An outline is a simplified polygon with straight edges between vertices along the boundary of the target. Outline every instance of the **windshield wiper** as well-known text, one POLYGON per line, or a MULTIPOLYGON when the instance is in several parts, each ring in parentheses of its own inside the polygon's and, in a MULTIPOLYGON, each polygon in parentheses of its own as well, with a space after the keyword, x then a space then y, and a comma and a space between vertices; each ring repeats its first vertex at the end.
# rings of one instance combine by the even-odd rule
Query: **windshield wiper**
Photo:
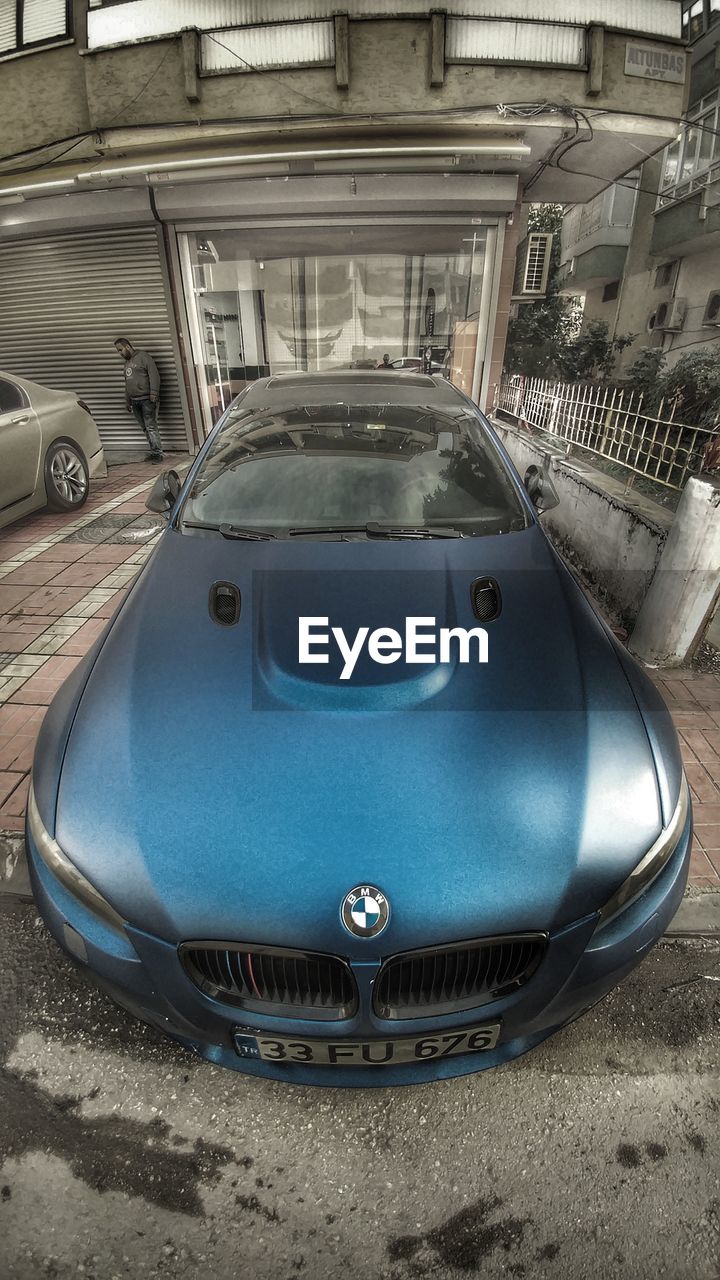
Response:
POLYGON ((392 526, 371 522, 366 525, 367 536, 391 538, 401 537, 416 538, 457 538, 464 537, 463 533, 454 528, 437 526, 392 526))
POLYGON ((218 532, 226 539, 239 540, 268 540, 276 538, 273 533, 244 528, 227 523, 216 524, 214 523, 182 521, 182 527, 202 529, 218 532))
POLYGON ((465 536, 461 531, 449 527, 421 526, 391 526, 371 521, 363 525, 347 526, 328 525, 324 526, 290 528, 287 536, 297 536, 335 533, 339 534, 352 533, 365 533, 368 537, 387 538, 395 538, 404 537, 420 539, 425 538, 456 538, 465 536))
POLYGON ((366 533, 366 525, 345 526, 325 525, 324 526, 302 527, 293 527, 288 530, 288 537, 307 535, 316 535, 334 533, 340 534, 351 533, 366 533))

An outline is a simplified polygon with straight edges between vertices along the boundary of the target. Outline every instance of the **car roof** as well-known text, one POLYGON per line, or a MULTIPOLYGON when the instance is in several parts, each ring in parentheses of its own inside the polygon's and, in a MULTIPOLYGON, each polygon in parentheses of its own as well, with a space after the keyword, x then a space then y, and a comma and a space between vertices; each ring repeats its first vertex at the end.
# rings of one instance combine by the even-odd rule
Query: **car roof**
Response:
POLYGON ((7 372, 0 370, 0 378, 10 383, 14 383, 27 390, 38 388, 42 390, 51 390, 51 388, 47 388, 44 384, 38 383, 27 378, 14 373, 7 372))
POLYGON ((46 384, 37 382, 17 373, 0 370, 0 378, 30 388, 37 387, 48 390, 53 389, 46 386, 46 384))
POLYGON ((375 370, 339 370, 319 373, 291 373, 279 374, 256 381, 242 397, 243 408, 260 407, 271 410, 289 403, 322 404, 339 397, 342 402, 367 403, 387 403, 447 406, 458 403, 459 393, 444 377, 395 371, 375 370))

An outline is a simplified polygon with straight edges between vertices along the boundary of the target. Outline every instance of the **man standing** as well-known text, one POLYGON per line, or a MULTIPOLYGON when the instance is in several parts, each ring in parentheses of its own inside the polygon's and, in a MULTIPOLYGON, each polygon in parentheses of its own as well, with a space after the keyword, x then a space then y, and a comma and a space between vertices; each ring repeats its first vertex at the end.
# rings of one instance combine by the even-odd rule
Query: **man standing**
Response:
POLYGON ((147 461, 159 462, 163 460, 163 452, 157 423, 158 401, 160 386, 160 376, 154 360, 147 352, 135 349, 127 338, 117 338, 114 343, 116 349, 125 361, 125 380, 126 402, 128 410, 132 412, 146 435, 150 446, 150 452, 145 456, 147 461))

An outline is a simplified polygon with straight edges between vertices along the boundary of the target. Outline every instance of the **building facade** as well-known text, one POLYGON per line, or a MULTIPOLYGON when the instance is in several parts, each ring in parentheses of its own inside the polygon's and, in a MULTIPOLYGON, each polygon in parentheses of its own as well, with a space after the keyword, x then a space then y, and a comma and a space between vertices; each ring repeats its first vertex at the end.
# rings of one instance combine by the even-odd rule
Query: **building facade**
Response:
POLYGON ((569 207, 563 219, 561 267, 564 291, 585 295, 584 324, 599 319, 607 321, 611 335, 635 334, 635 341, 619 355, 617 370, 624 373, 644 347, 663 349, 669 367, 689 350, 716 349, 720 333, 720 0, 683 0, 683 31, 689 42, 690 63, 685 122, 665 149, 588 204, 569 207))
POLYGON ((200 443, 234 395, 256 377, 284 370, 374 366, 382 361, 431 361, 481 405, 490 403, 501 372, 523 201, 590 201, 642 157, 656 154, 675 137, 684 102, 686 59, 678 0, 576 0, 571 15, 559 0, 521 6, 517 0, 448 0, 442 11, 412 0, 347 0, 342 12, 325 0, 65 0, 0 0, 0 109, 5 125, 0 151, 0 368, 80 393, 94 411, 110 459, 134 456, 144 445, 125 409, 113 338, 124 335, 156 356, 162 373, 161 428, 167 448, 192 449, 200 443))

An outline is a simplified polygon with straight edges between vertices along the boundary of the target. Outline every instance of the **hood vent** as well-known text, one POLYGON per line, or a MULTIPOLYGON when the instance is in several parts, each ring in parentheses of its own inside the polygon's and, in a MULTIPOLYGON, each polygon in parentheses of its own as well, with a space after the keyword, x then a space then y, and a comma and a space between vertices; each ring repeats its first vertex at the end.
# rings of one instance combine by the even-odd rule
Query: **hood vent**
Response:
POLYGON ((500 615, 502 606, 500 589, 496 581, 489 577, 483 577, 475 580, 471 587, 471 599, 474 616, 481 622, 485 623, 493 621, 500 615))
POLYGON ((209 610, 211 618, 221 626, 233 626, 239 621, 241 607, 241 599, 239 589, 234 584, 227 582, 215 582, 211 588, 209 596, 209 610))

